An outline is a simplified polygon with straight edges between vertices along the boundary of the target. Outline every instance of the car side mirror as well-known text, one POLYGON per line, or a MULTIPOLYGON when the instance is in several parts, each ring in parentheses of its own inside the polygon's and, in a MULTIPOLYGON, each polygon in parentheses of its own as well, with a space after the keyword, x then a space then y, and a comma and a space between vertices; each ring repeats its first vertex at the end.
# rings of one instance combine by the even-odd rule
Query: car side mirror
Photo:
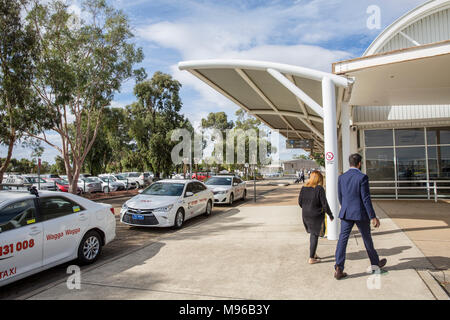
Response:
POLYGON ((186 192, 185 197, 190 197, 194 196, 194 193, 190 192, 186 192))

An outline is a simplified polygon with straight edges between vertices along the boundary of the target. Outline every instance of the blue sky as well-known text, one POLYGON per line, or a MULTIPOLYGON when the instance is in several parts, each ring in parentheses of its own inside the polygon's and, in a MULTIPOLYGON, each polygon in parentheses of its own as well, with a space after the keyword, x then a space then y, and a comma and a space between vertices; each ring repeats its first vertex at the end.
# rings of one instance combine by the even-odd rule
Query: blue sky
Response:
MULTIPOLYGON (((171 74, 182 83, 183 112, 195 126, 210 112, 225 111, 232 120, 237 107, 212 89, 188 73, 179 71, 177 65, 179 61, 197 59, 234 58, 264 60, 299 65, 331 72, 331 62, 360 56, 382 30, 407 12, 426 1, 420 0, 244 0, 211 1, 207 0, 116 0, 109 3, 125 11, 129 17, 136 36, 136 44, 144 49, 145 59, 142 65, 150 76, 158 70, 171 74), (381 29, 369 30, 367 26, 367 8, 372 5, 380 6, 381 12, 381 29)), ((121 92, 116 95, 112 105, 122 107, 134 101, 133 90, 134 81, 129 81, 123 85, 121 92)), ((58 152, 47 146, 42 159, 51 163, 58 152)), ((17 158, 29 158, 30 151, 17 146, 13 156, 17 158)), ((80 0, 70 1, 75 12, 79 10, 80 0)), ((5 147, 0 147, 0 156, 4 157, 7 153, 5 147)), ((282 160, 291 157, 292 152, 281 155, 282 160)), ((57 142, 58 138, 55 134, 51 139, 57 142)))

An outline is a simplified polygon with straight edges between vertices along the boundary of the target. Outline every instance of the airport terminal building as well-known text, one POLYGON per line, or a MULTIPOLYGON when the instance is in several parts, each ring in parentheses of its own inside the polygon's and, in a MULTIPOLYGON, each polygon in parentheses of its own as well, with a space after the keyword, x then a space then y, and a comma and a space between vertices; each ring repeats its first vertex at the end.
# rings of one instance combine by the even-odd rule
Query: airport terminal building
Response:
POLYGON ((429 199, 450 197, 450 26, 450 1, 430 1, 403 16, 381 33, 361 58, 335 63, 333 67, 333 73, 355 78, 355 83, 349 105, 351 132, 350 147, 352 152, 360 152, 364 157, 364 171, 370 176, 373 196, 392 198, 422 198, 429 199))
MULTIPOLYGON (((340 209, 337 197, 337 176, 348 169, 348 158, 351 153, 359 152, 364 156, 363 171, 370 176, 372 196, 393 199, 450 199, 450 0, 431 0, 400 18, 382 32, 360 58, 333 63, 332 74, 299 66, 251 60, 204 60, 180 62, 179 69, 188 71, 271 128, 278 131, 289 140, 293 139, 313 141, 313 152, 324 153, 327 183, 326 190, 331 209, 336 212, 340 209)), ((338 239, 338 223, 329 221, 329 239, 338 239)))

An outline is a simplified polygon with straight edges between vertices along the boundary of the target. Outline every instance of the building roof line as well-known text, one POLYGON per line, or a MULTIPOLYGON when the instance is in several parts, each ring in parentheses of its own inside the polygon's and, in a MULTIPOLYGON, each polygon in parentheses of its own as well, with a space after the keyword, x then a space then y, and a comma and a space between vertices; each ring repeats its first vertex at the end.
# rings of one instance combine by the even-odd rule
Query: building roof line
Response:
POLYGON ((406 28, 418 21, 424 18, 442 10, 450 8, 450 0, 431 0, 416 8, 407 13, 398 19, 384 30, 372 43, 365 52, 362 56, 367 56, 375 54, 383 47, 393 38, 402 31, 406 28))

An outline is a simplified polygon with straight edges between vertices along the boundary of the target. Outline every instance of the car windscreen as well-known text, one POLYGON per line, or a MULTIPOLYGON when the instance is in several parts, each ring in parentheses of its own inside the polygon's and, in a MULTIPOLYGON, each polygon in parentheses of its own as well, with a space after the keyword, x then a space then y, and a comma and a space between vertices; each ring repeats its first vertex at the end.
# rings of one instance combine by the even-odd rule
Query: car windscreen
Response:
POLYGON ((27 180, 31 183, 46 183, 46 181, 44 179, 40 178, 40 179, 36 177, 28 177, 27 180))
POLYGON ((126 180, 126 178, 124 176, 120 175, 116 175, 115 177, 119 180, 126 180))
POLYGON ((140 176, 139 173, 132 173, 128 174, 128 177, 139 177, 140 176))
POLYGON ((206 185, 217 186, 230 186, 232 183, 232 178, 222 178, 214 177, 212 178, 211 178, 205 182, 206 185))
POLYGON ((142 194, 146 195, 163 196, 181 196, 184 188, 184 184, 168 183, 154 183, 148 188, 143 191, 142 194))
POLYGON ((69 185, 69 182, 67 180, 59 179, 55 181, 57 182, 56 183, 60 184, 61 185, 69 185))
POLYGON ((81 179, 84 181, 88 183, 94 183, 99 181, 93 178, 84 178, 86 179, 81 179))

